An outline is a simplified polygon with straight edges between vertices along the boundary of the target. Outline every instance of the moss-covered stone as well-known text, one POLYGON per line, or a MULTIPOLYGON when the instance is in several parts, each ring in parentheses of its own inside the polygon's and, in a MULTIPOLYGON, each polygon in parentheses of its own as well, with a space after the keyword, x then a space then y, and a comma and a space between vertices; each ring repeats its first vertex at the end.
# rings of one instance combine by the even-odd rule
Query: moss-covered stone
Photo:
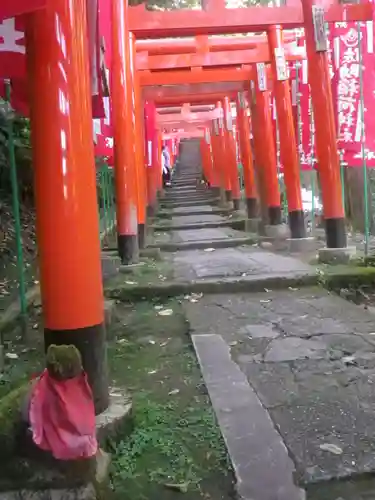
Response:
POLYGON ((318 268, 319 277, 322 285, 331 290, 338 290, 342 288, 354 287, 354 288, 366 285, 371 287, 375 286, 375 267, 368 267, 357 265, 338 265, 336 266, 323 266, 318 268))
POLYGON ((58 380, 64 380, 73 378, 78 376, 83 370, 81 354, 77 348, 73 345, 49 345, 46 356, 46 363, 49 374, 54 378, 58 380))
POLYGON ((8 457, 14 455, 17 449, 18 437, 22 423, 21 414, 21 410, 24 401, 30 389, 30 384, 27 383, 12 391, 0 399, 0 457, 8 457))

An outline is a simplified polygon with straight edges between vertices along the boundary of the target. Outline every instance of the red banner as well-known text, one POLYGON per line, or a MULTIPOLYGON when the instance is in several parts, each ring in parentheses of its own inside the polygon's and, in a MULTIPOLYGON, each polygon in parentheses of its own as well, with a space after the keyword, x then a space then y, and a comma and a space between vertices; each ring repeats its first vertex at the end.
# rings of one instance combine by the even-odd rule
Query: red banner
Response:
POLYGON ((362 141, 368 162, 368 166, 375 167, 375 69, 374 46, 374 31, 372 22, 360 23, 358 28, 358 23, 336 23, 331 29, 331 36, 333 47, 333 62, 334 74, 332 82, 333 86, 333 94, 336 108, 338 147, 343 154, 344 161, 350 166, 362 166, 362 141), (361 85, 361 77, 363 88, 365 136, 362 131, 361 85))
POLYGON ((312 165, 312 157, 311 126, 310 91, 308 82, 307 65, 307 61, 305 60, 294 66, 291 70, 291 86, 293 113, 294 114, 296 138, 299 154, 300 165, 302 170, 311 169, 312 165))
MULTIPOLYGON (((0 91, 0 95, 4 97, 4 85, 1 80, 8 79, 12 80, 12 106, 19 112, 25 115, 29 115, 27 90, 28 86, 26 67, 25 26, 25 16, 19 16, 0 21, 0 91)), ((98 7, 98 0, 87 0, 88 14, 88 25, 90 58, 91 86, 93 109, 93 117, 98 118, 105 117, 103 99, 106 94, 104 61, 102 55, 102 46, 99 28, 98 7)))
POLYGON ((24 29, 24 19, 21 15, 20 17, 7 19, 0 21, 0 78, 26 78, 26 56, 24 29))
MULTIPOLYGON (((104 106, 104 118, 94 120, 95 150, 95 154, 98 156, 103 156, 108 158, 108 162, 111 166, 114 160, 113 155, 113 138, 112 115, 111 101, 109 97, 105 97, 101 99, 104 106)), ((101 44, 103 49, 102 54, 104 60, 102 60, 102 67, 111 68, 111 18, 111 6, 109 0, 99 0, 99 22, 98 29, 102 37, 101 44)), ((109 80, 109 71, 106 69, 106 79, 109 80)))
POLYGON ((46 3, 46 0, 1 0, 0 7, 0 21, 34 11, 45 7, 46 3))

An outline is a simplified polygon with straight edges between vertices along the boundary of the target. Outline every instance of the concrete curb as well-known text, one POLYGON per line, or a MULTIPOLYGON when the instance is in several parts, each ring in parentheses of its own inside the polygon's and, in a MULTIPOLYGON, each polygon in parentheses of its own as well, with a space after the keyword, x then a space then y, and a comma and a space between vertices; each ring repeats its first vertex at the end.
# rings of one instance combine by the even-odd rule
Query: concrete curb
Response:
POLYGON ((158 297, 166 298, 193 293, 213 294, 227 293, 237 293, 252 292, 250 293, 264 292, 264 288, 276 290, 287 289, 290 287, 305 287, 318 285, 319 274, 311 273, 312 274, 302 273, 279 274, 272 274, 234 278, 224 278, 216 280, 201 280, 186 282, 165 282, 160 284, 140 286, 128 286, 123 288, 119 287, 105 290, 106 296, 113 299, 117 299, 126 302, 134 300, 140 300, 158 297))

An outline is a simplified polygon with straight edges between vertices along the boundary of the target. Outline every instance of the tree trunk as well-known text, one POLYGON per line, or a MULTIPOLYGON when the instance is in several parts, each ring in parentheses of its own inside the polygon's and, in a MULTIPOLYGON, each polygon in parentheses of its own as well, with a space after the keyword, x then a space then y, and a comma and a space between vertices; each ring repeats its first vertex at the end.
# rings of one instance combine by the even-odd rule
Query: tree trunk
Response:
MULTIPOLYGON (((364 233, 366 224, 365 217, 365 204, 364 181, 364 173, 362 168, 354 167, 347 167, 344 169, 345 189, 345 207, 346 217, 353 231, 364 233)), ((368 186, 367 190, 368 208, 368 224, 369 232, 373 233, 374 229, 371 186, 370 179, 370 171, 367 169, 368 177, 368 186)))

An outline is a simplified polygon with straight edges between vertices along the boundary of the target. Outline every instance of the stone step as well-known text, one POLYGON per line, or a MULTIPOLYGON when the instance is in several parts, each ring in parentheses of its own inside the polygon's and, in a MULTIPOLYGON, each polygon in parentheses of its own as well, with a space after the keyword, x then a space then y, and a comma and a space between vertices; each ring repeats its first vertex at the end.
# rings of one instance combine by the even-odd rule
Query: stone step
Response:
POLYGON ((167 210, 160 210, 158 213, 159 217, 164 218, 169 218, 173 216, 184 216, 188 215, 192 216, 209 215, 230 215, 230 210, 222 208, 216 207, 212 207, 212 209, 202 208, 207 205, 201 205, 202 209, 199 209, 199 206, 194 209, 187 211, 175 209, 171 210, 173 211, 167 210))
POLYGON ((179 195, 175 196, 171 196, 170 193, 163 198, 163 201, 169 202, 173 202, 177 203, 181 201, 200 201, 204 202, 206 200, 218 200, 218 198, 212 195, 205 195, 199 194, 196 196, 183 196, 179 195))
POLYGON ((164 203, 164 199, 163 202, 162 206, 163 206, 168 209, 171 209, 185 207, 191 207, 203 205, 203 204, 208 205, 215 205, 217 202, 217 200, 199 200, 187 201, 189 200, 178 202, 177 204, 176 202, 164 203))
MULTIPOLYGON (((246 219, 231 219, 227 220, 210 222, 202 222, 183 224, 173 224, 173 221, 169 224, 156 225, 151 227, 156 231, 170 231, 187 230, 204 229, 226 227, 230 227, 237 230, 245 230, 246 219)), ((212 215, 212 212, 208 214, 212 215)))
POLYGON ((161 251, 168 252, 174 252, 188 250, 194 250, 211 248, 215 249, 224 248, 230 248, 242 246, 247 245, 252 245, 258 242, 258 235, 248 235, 248 236, 233 238, 226 238, 211 240, 202 240, 179 242, 171 242, 149 245, 152 247, 158 247, 161 251))
POLYGON ((264 292, 264 289, 281 290, 288 290, 289 288, 314 286, 318 284, 318 277, 317 273, 309 273, 297 272, 286 275, 283 273, 274 273, 272 276, 266 273, 253 276, 225 277, 218 279, 205 279, 177 281, 148 285, 128 285, 124 287, 121 285, 110 286, 105 287, 106 297, 126 301, 152 299, 156 297, 165 298, 194 293, 211 294, 222 294, 225 287, 225 293, 245 293, 247 292, 258 293, 264 292))

